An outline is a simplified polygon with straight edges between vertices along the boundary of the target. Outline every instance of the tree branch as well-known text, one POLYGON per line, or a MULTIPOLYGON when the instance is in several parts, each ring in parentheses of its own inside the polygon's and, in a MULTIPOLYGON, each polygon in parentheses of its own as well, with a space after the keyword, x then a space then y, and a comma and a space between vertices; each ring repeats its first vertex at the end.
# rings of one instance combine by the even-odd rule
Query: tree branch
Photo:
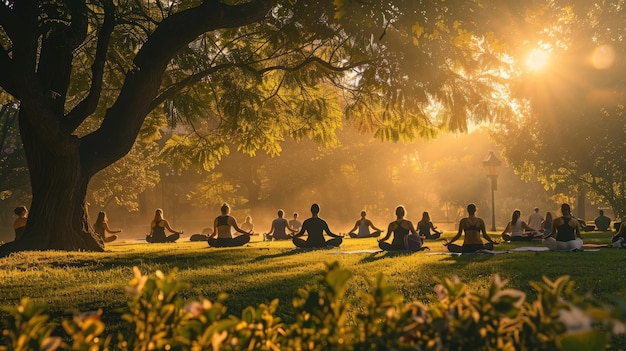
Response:
POLYGON ((96 172, 122 157, 130 150, 157 94, 165 70, 172 57, 182 48, 203 33, 218 29, 238 27, 261 21, 267 14, 273 2, 269 0, 259 0, 247 2, 242 5, 226 5, 217 0, 206 0, 201 5, 173 14, 164 20, 148 38, 133 61, 135 68, 128 72, 120 93, 114 104, 109 108, 99 129, 83 137, 81 152, 81 159, 88 172, 96 172))
POLYGON ((50 91, 53 97, 53 107, 58 115, 63 116, 66 97, 72 70, 73 51, 85 40, 87 28, 87 8, 84 2, 66 2, 67 9, 62 4, 52 5, 43 8, 43 14, 48 17, 42 24, 41 48, 37 73, 43 86, 50 91), (69 10, 71 14, 54 17, 63 10, 69 10))
POLYGON ((96 110, 102 90, 103 82, 103 74, 106 61, 106 55, 112 33, 115 27, 115 8, 112 0, 103 0, 104 12, 104 17, 103 24, 98 34, 96 51, 93 63, 91 67, 92 77, 91 86, 88 95, 70 111, 62 123, 61 127, 64 131, 69 133, 73 131, 90 115, 96 110))
POLYGON ((369 61, 364 61, 341 67, 335 66, 328 62, 317 57, 309 57, 294 66, 279 65, 266 67, 262 69, 258 70, 250 65, 241 63, 231 63, 219 65, 210 68, 194 74, 176 83, 171 85, 161 92, 152 102, 149 109, 152 110, 168 99, 172 97, 183 89, 202 80, 210 75, 223 69, 232 68, 237 67, 249 72, 256 76, 260 76, 271 71, 280 70, 290 72, 294 72, 311 64, 316 64, 327 70, 335 72, 342 72, 369 63, 369 61))

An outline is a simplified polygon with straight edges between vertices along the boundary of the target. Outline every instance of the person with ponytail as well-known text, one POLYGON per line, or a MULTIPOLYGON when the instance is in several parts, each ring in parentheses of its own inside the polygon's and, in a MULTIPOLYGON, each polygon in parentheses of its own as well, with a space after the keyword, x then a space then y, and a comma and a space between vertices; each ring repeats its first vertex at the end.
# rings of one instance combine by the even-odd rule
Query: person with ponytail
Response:
POLYGON ((560 251, 572 251, 581 250, 583 245, 582 237, 580 233, 581 227, 579 221, 572 216, 569 204, 561 204, 561 217, 557 217, 553 222, 551 232, 543 240, 543 244, 551 250, 560 251))

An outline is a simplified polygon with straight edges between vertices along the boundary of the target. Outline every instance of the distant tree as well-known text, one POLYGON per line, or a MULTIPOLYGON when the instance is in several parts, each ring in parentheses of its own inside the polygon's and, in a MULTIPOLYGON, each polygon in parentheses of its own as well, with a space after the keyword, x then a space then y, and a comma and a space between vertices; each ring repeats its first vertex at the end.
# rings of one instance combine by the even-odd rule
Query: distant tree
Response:
POLYGON ((626 35, 626 14, 621 1, 609 1, 599 4, 592 2, 578 2, 572 7, 563 6, 558 0, 545 7, 545 11, 534 13, 528 19, 528 28, 538 28, 537 33, 531 33, 549 54, 549 65, 537 72, 527 72, 518 78, 520 82, 516 90, 519 95, 527 98, 520 108, 528 108, 523 118, 503 120, 495 135, 510 165, 526 179, 537 178, 548 189, 571 196, 579 192, 587 192, 593 201, 599 203, 609 203, 619 218, 626 219, 626 115, 624 111, 626 84, 626 43, 624 39, 626 35))
MULTIPOLYGON (((381 139, 392 140, 415 137, 427 129, 441 126, 465 131, 469 119, 491 119, 508 112, 510 107, 498 96, 499 46, 490 46, 494 42, 489 19, 495 8, 474 2, 451 2, 325 0, 315 1, 271 0, 234 1, 198 0, 164 2, 95 0, 71 1, 4 0, 0 4, 0 87, 19 101, 20 132, 28 164, 32 188, 32 207, 24 239, 1 247, 0 256, 12 251, 31 249, 102 250, 103 245, 92 232, 85 209, 86 188, 94 175, 129 153, 148 114, 158 109, 168 116, 172 125, 202 116, 209 134, 203 136, 209 146, 224 140, 234 141, 245 153, 260 149, 273 153, 285 136, 328 140, 340 126, 341 111, 333 111, 328 86, 340 88, 346 96, 340 105, 348 118, 358 121, 363 128, 372 128, 381 139), (76 135, 77 127, 101 110, 99 127, 86 135, 76 135), (440 112, 433 121, 427 110, 435 101, 440 112)), ((220 148, 204 150, 205 157, 216 158, 220 148)))

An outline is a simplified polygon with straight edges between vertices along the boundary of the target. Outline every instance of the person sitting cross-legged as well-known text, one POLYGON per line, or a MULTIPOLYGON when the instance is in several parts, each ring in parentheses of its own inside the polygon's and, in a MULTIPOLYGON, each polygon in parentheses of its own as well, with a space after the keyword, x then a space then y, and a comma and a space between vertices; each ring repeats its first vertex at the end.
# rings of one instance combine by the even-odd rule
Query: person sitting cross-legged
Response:
POLYGON ((512 218, 508 223, 501 235, 502 239, 508 242, 515 241, 531 241, 535 238, 535 233, 539 233, 536 229, 532 228, 521 219, 521 210, 514 210, 512 214, 512 218))
POLYGON ((405 239, 410 233, 417 236, 417 233, 412 222, 404 218, 406 214, 405 206, 398 206, 395 211, 396 216, 396 220, 388 224, 387 234, 379 240, 379 249, 386 251, 403 251, 407 250, 405 243, 405 239), (391 243, 386 242, 392 234, 394 235, 391 243))
POLYGON ((472 203, 467 206, 468 217, 461 219, 459 223, 459 228, 456 236, 444 244, 450 252, 459 253, 474 253, 481 250, 493 250, 494 246, 499 243, 491 239, 487 233, 485 224, 483 220, 475 215, 476 213, 476 205, 472 203), (462 246, 453 243, 460 238, 463 233, 464 235, 464 240, 462 246), (484 244, 481 238, 481 233, 483 238, 488 242, 484 244))
POLYGON ((370 220, 366 218, 366 211, 362 210, 360 214, 361 218, 356 221, 354 226, 349 232, 349 236, 352 238, 362 238, 379 237, 382 231, 376 227, 374 225, 370 220), (374 232, 370 233, 369 227, 375 230, 374 232), (358 234, 353 232, 358 228, 358 234))
POLYGON ((329 228, 327 222, 320 218, 319 217, 320 208, 319 205, 314 203, 311 208, 312 217, 304 221, 301 229, 298 233, 294 234, 293 242, 296 247, 303 248, 322 248, 330 246, 338 247, 342 244, 343 236, 332 233, 329 228), (324 231, 333 239, 325 240, 324 235, 324 231), (300 238, 305 232, 309 234, 306 240, 300 238))
POLYGON ((565 203, 561 205, 561 212, 562 216, 554 219, 551 233, 543 240, 543 244, 551 250, 568 251, 578 250, 582 249, 583 243, 582 237, 580 233, 581 226, 578 220, 572 216, 570 206, 565 203))
POLYGON ((208 241, 209 246, 214 247, 235 247, 244 245, 250 241, 251 232, 247 232, 239 227, 235 218, 230 215, 230 206, 225 203, 220 207, 221 215, 215 218, 214 223, 214 228, 213 233, 209 236, 208 241), (243 235, 232 236, 231 228, 243 235))
POLYGON ((287 240, 293 237, 285 232, 287 228, 292 234, 296 231, 290 227, 288 222, 284 217, 284 212, 281 208, 277 212, 278 218, 274 219, 272 222, 270 230, 267 234, 264 234, 264 240, 287 240))

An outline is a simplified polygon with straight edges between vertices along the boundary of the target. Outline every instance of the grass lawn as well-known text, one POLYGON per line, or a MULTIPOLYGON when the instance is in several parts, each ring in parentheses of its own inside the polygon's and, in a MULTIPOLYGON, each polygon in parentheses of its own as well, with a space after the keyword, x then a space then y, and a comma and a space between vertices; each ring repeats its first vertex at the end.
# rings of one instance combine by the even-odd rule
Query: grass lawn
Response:
MULTIPOLYGON (((133 276, 132 267, 137 266, 145 274, 160 270, 166 273, 178 268, 178 277, 192 285, 184 293, 184 298, 195 299, 203 296, 213 301, 221 291, 229 295, 226 304, 231 314, 239 315, 245 306, 268 302, 275 298, 280 300, 278 315, 288 322, 292 322, 291 301, 300 287, 313 282, 325 269, 325 263, 336 261, 353 272, 354 276, 348 288, 348 297, 360 289, 368 289, 367 280, 373 280, 377 272, 382 272, 390 283, 408 300, 427 302, 435 298, 433 288, 436 283, 434 277, 458 277, 473 288, 480 290, 487 286, 492 275, 497 274, 509 282, 508 286, 526 291, 532 301, 535 295, 528 281, 540 281, 544 275, 553 280, 562 275, 570 275, 575 282, 578 294, 590 293, 607 301, 613 294, 626 296, 626 268, 620 263, 626 260, 626 250, 604 248, 599 252, 514 252, 498 255, 429 255, 425 252, 412 253, 360 253, 338 254, 337 252, 377 248, 376 239, 345 239, 341 249, 329 249, 309 251, 294 249, 292 242, 271 242, 253 241, 245 247, 216 249, 210 248, 203 242, 189 242, 183 237, 177 244, 153 244, 125 242, 107 244, 105 253, 60 252, 27 252, 0 259, 0 306, 15 306, 23 296, 29 296, 37 302, 47 304, 53 317, 57 320, 77 310, 85 311, 103 308, 105 322, 114 329, 119 319, 120 310, 126 306, 127 298, 124 288, 133 276)), ((610 243, 611 232, 584 233, 585 243, 610 243)), ((500 244, 496 250, 506 250, 521 246, 541 246, 540 242, 500 244)), ((426 241, 432 252, 445 251, 440 241, 426 241)))

